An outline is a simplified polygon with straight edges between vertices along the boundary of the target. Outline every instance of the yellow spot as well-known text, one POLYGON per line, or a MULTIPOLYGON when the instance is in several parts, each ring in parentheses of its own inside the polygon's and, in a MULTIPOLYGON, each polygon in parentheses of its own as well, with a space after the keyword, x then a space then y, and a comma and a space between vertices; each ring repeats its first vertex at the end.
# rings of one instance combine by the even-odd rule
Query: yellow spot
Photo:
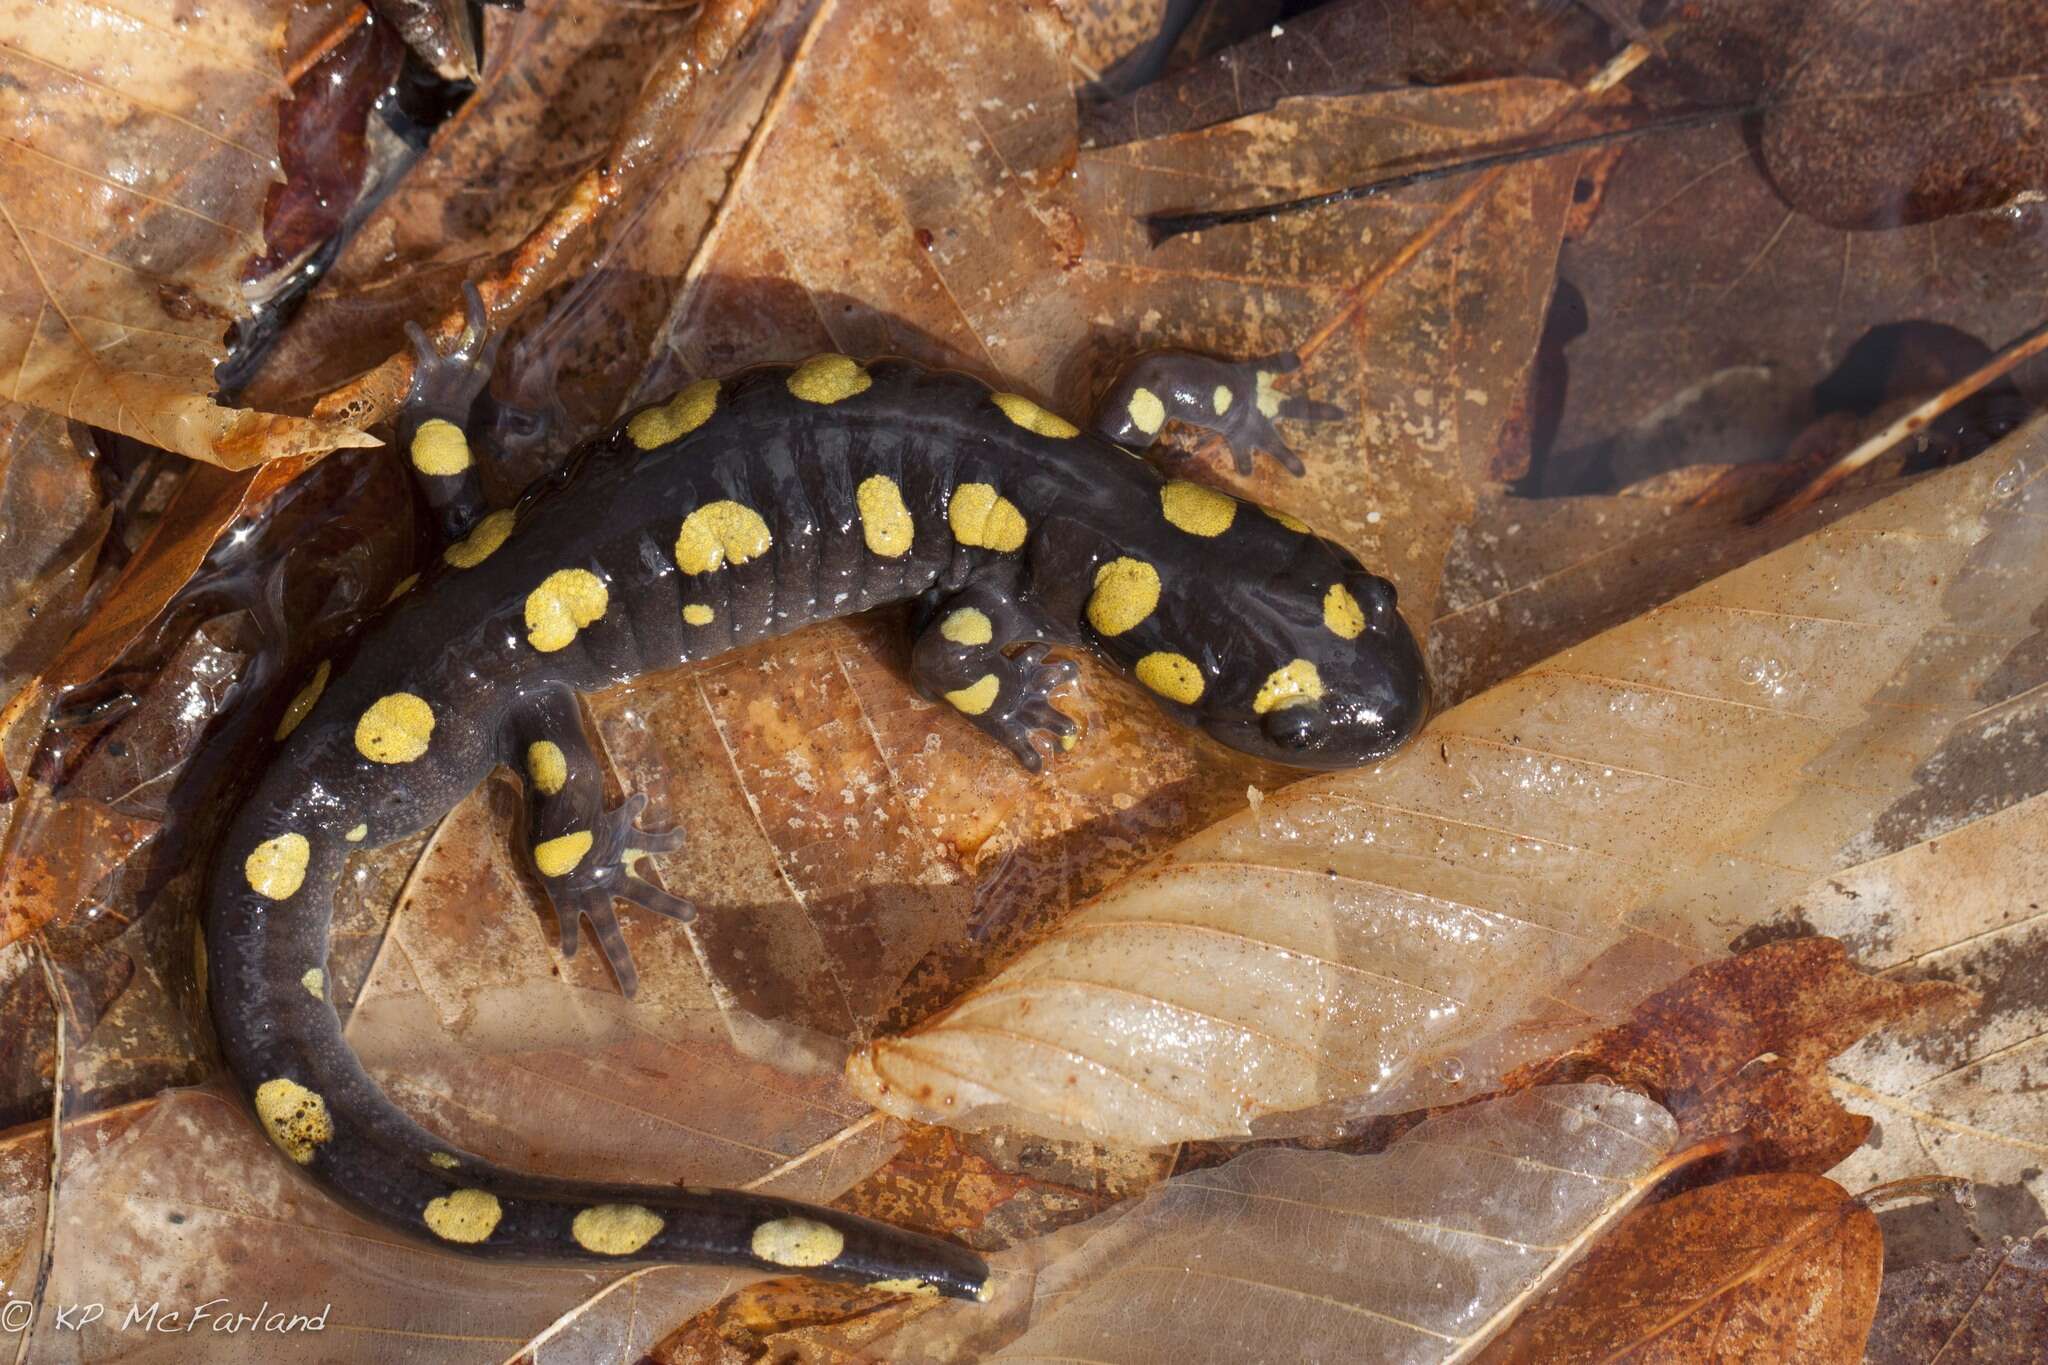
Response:
POLYGON ((344 836, 345 840, 349 842, 360 842, 366 838, 368 833, 367 824, 359 823, 351 828, 344 836))
POLYGON ((559 746, 552 741, 542 740, 529 745, 526 754, 526 763, 529 777, 536 789, 548 796, 556 795, 563 789, 568 775, 565 755, 559 746))
POLYGON ((536 867, 543 876, 557 877, 566 875, 577 867, 592 847, 594 839, 591 831, 576 831, 542 842, 534 847, 533 854, 536 867))
POLYGON ((1133 670, 1141 683, 1158 694, 1183 704, 1193 705, 1204 692, 1205 683, 1198 665, 1186 656, 1171 652, 1153 652, 1140 659, 1133 670))
POLYGON ((421 473, 433 476, 450 476, 460 474, 471 465, 471 452, 463 431, 456 424, 441 418, 429 418, 415 431, 410 450, 411 461, 421 473))
POLYGON ((277 1078, 262 1083, 255 1092, 254 1103, 260 1120, 273 1141, 299 1165, 309 1164, 316 1148, 333 1137, 334 1127, 325 1102, 320 1095, 289 1079, 277 1078))
POLYGON ((803 401, 822 404, 832 404, 865 391, 872 385, 871 376, 851 358, 837 354, 825 354, 807 360, 788 376, 787 385, 790 392, 803 401))
POLYGON ((954 610, 945 617, 940 626, 941 636, 952 642, 965 645, 981 645, 989 643, 993 636, 992 624, 986 614, 975 608, 967 607, 954 610))
POLYGON ((541 652, 552 652, 568 646, 582 629, 602 618, 608 606, 608 591, 602 580, 585 569, 564 569, 551 574, 526 598, 524 614, 530 644, 541 652))
POLYGON ((1059 737, 1058 743, 1062 751, 1070 751, 1077 745, 1077 737, 1072 734, 1064 734, 1059 737))
POLYGON ((1160 578, 1152 564, 1122 556, 1098 568, 1093 591, 1087 603, 1087 617, 1092 627, 1103 636, 1119 635, 1142 623, 1156 609, 1160 595, 1160 578))
POLYGON ((464 1188, 429 1201, 422 1214, 428 1228, 445 1241, 463 1244, 474 1244, 485 1241, 496 1228, 502 1216, 501 1204, 494 1195, 480 1189, 464 1188))
POLYGON ((1268 507, 1260 507, 1260 511, 1269 518, 1289 530, 1299 534, 1309 534, 1312 530, 1307 523, 1289 513, 1268 507))
POLYGON ((944 693, 944 699, 964 714, 976 716, 986 713, 996 698, 1000 685, 999 680, 993 673, 984 675, 968 687, 944 693))
POLYGON ((293 895, 302 885, 309 860, 310 846, 304 835, 293 832, 277 836, 259 844, 245 859, 245 875, 252 890, 269 900, 284 900, 293 895))
POLYGON ((1262 415, 1269 419, 1277 417, 1281 402, 1281 398, 1274 384, 1276 372, 1258 371, 1256 375, 1256 405, 1262 415))
POLYGON ((786 1217, 761 1224, 754 1230, 750 1248, 757 1258, 780 1266, 805 1268, 826 1265, 838 1257, 844 1248, 844 1234, 828 1225, 800 1217, 786 1217))
POLYGON ((977 1289, 975 1295, 977 1302, 984 1304, 991 1302, 994 1296, 993 1281, 984 1281, 977 1289))
POLYGON ((1148 435, 1156 435, 1164 424, 1165 418, 1164 404, 1157 394, 1147 388, 1140 387, 1133 392, 1128 404, 1128 415, 1135 428, 1148 435))
POLYGON ((685 573, 694 575, 716 570, 727 564, 738 566, 766 553, 773 542, 768 526, 757 512, 732 500, 720 500, 698 508, 683 520, 675 546, 677 564, 685 573))
POLYGON ((459 1163, 455 1156, 446 1152, 437 1151, 429 1154, 428 1160, 431 1164, 440 1169, 455 1169, 459 1163))
POLYGON ((628 437, 640 450, 650 450, 671 442, 698 429, 714 414, 719 387, 717 379, 706 379, 691 383, 661 406, 642 411, 629 420, 626 427, 628 437))
POLYGON ((448 546, 443 553, 443 559, 453 567, 465 569, 472 568, 484 561, 502 545, 514 527, 514 513, 509 509, 491 513, 480 520, 464 538, 448 546))
POLYGON ((690 603, 683 608, 683 618, 686 624, 694 626, 704 626, 713 622, 715 615, 713 608, 708 605, 700 603, 690 603))
POLYGON ((319 699, 330 676, 331 666, 329 661, 323 660, 317 666, 311 679, 291 700, 273 736, 277 740, 282 741, 301 723, 319 699))
POLYGON ((892 1278, 870 1282, 869 1288, 885 1292, 907 1294, 937 1294, 937 1288, 926 1280, 914 1278, 892 1278))
POLYGON ((1331 585, 1323 600, 1323 618, 1327 628, 1342 639, 1356 639, 1362 632, 1365 625, 1364 613, 1355 598, 1342 583, 1331 585))
POLYGON ((587 1250, 598 1254, 618 1256, 630 1255, 642 1249, 665 1226, 665 1220, 652 1210, 633 1204, 609 1204, 581 1210, 572 1221, 572 1233, 577 1243, 587 1250))
POLYGON ((1030 399, 1013 393, 991 393, 992 402, 1016 425, 1039 436, 1062 439, 1076 436, 1079 429, 1072 423, 1044 409, 1030 399))
POLYGON ((436 722, 432 710, 425 700, 414 694, 399 692, 384 696, 370 706, 359 719, 354 736, 357 750, 373 762, 392 764, 413 762, 426 752, 436 722))
POLYGON ((385 601, 385 605, 388 605, 407 593, 418 583, 420 576, 417 572, 407 576, 396 585, 385 601))
POLYGON ((871 552, 886 557, 899 557, 911 548, 914 536, 914 526, 898 485, 888 476, 877 474, 867 478, 858 486, 856 497, 865 543, 871 552))
POLYGON ((1234 400, 1234 395, 1227 385, 1217 385, 1212 394, 1212 408, 1215 415, 1222 416, 1227 412, 1234 400))
POLYGON ((307 970, 301 977, 301 984, 314 998, 324 1000, 324 970, 316 967, 307 970))
POLYGON ((983 483, 970 483, 957 486, 949 500, 948 519, 955 538, 962 544, 1004 552, 1014 551, 1023 545, 1028 528, 1024 517, 1009 500, 998 495, 993 486, 983 483))
POLYGON ((1227 531, 1233 523, 1238 504, 1235 499, 1198 484, 1174 479, 1161 489, 1161 505, 1166 520, 1187 533, 1204 537, 1216 537, 1227 531))
POLYGON ((1316 666, 1310 661, 1297 658, 1268 676, 1254 699, 1253 709, 1256 714, 1264 714, 1277 708, 1312 703, 1321 699, 1324 694, 1324 688, 1316 666))

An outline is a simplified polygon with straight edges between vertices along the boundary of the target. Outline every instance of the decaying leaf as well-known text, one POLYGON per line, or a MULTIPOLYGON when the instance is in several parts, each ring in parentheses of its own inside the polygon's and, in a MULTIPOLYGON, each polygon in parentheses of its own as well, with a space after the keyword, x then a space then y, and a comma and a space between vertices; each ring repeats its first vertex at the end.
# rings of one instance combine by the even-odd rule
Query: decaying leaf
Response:
POLYGON ((2023 1239, 2008 1239, 1953 1261, 1927 1264, 1886 1273, 1865 1359, 1872 1365, 2025 1365, 2039 1360, 2048 1341, 2048 1231, 2023 1239))
POLYGON ((1270 1115, 1340 1102, 1349 1112, 1394 1112, 1492 1088, 1504 1065, 1563 1046, 1771 915, 1816 880, 1864 860, 1872 830, 1931 779, 1917 768, 1946 743, 1966 744, 1993 711, 2024 704, 2042 666, 2024 647, 2048 590, 2048 554, 2033 511, 2048 495, 2048 426, 2036 425, 1977 462, 1932 477, 1553 659, 1442 716, 1408 749, 1375 769, 1305 782, 1183 843, 1159 865, 1102 896, 985 987, 918 1032, 871 1046, 852 1063, 857 1090, 891 1112, 958 1123, 1009 1122, 1150 1143, 1245 1132, 1270 1115))
POLYGON ((1871 1211, 1833 1182, 1808 1173, 1738 1177, 1632 1212, 1480 1358, 1489 1364, 1567 1365, 1597 1361, 1737 1362, 1770 1360, 1852 1365, 1860 1359, 1876 1306, 1882 1263, 1882 1237, 1871 1211))

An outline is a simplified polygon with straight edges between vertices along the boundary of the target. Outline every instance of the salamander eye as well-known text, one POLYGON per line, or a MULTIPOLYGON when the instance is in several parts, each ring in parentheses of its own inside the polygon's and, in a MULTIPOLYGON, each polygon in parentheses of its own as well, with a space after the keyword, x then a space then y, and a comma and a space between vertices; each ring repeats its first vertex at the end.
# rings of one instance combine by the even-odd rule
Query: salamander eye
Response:
POLYGON ((1318 735, 1320 714, 1314 706, 1298 705, 1279 708, 1268 713, 1261 719, 1261 729, 1270 743, 1283 750, 1298 752, 1313 747, 1318 735))
POLYGON ((1397 592, 1390 582, 1375 575, 1367 574, 1356 582, 1354 595, 1365 613, 1369 629, 1377 636, 1390 636, 1402 628, 1397 609, 1397 592))

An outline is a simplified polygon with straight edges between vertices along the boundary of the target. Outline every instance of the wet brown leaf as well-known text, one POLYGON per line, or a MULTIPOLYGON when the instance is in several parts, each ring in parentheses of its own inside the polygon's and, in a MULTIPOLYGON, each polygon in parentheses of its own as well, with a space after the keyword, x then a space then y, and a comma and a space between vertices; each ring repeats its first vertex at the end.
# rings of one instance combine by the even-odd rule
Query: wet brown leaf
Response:
POLYGON ((2048 1231, 2031 1237, 1981 1248, 1962 1259, 1892 1271, 1886 1275, 1866 1354, 1869 1365, 2020 1365, 2038 1360, 2048 1337, 2048 1231))

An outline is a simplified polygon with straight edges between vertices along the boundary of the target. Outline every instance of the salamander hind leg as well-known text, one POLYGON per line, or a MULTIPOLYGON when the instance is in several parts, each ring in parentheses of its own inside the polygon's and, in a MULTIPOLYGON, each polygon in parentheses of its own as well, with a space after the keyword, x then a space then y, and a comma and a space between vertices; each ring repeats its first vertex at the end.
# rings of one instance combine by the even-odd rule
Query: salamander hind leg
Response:
POLYGON ((508 737, 512 759, 524 778, 527 802, 526 855, 557 916, 564 956, 575 954, 581 926, 586 924, 628 997, 635 993, 638 974, 617 917, 614 903, 619 900, 684 923, 694 918, 696 906, 634 875, 629 866, 647 853, 673 851, 684 843, 680 831, 642 829, 637 822, 647 803, 638 793, 616 807, 606 809, 603 770, 589 738, 574 693, 562 689, 533 699, 514 716, 508 737))
POLYGON ((1300 370, 1301 361, 1290 351, 1236 363, 1180 350, 1159 350, 1136 357, 1117 377, 1097 410, 1094 429, 1109 440, 1136 451, 1149 447, 1170 419, 1219 437, 1230 447, 1238 473, 1251 473, 1256 453, 1263 450, 1297 477, 1305 472, 1304 464, 1274 428, 1275 419, 1321 423, 1345 416, 1343 408, 1283 392, 1276 386, 1281 376, 1300 370))
POLYGON ((1044 762, 1033 737, 1042 734, 1064 750, 1071 747, 1078 729, 1074 721, 1052 705, 1051 693, 1074 680, 1078 670, 1070 660, 1046 660, 1048 633, 1037 616, 1008 590, 979 583, 928 603, 927 620, 912 649, 912 679, 922 696, 949 704, 977 727, 1008 747, 1026 768, 1037 772, 1044 762))

